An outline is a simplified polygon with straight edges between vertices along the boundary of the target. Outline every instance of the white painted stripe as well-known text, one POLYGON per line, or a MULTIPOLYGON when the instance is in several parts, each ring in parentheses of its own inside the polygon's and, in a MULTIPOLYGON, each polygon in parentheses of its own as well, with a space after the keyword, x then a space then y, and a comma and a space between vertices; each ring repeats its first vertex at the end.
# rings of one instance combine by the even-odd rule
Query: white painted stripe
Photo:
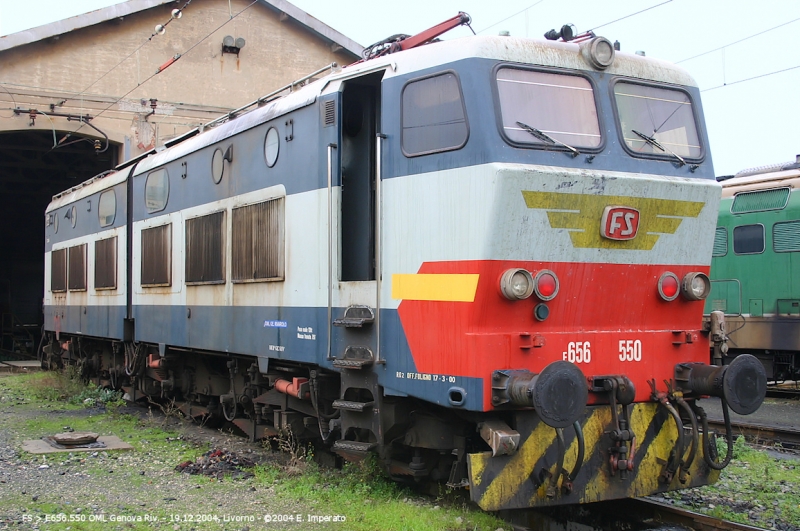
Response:
MULTIPOLYGON (((401 302, 391 298, 391 282, 385 281, 394 274, 416 274, 424 262, 464 260, 499 260, 696 265, 709 265, 721 186, 715 181, 513 164, 490 164, 390 179, 383 182, 383 278, 381 300, 384 308, 396 308, 401 302), (684 218, 675 234, 662 234, 652 251, 573 248, 568 229, 551 229, 546 211, 528 208, 522 196, 523 190, 578 194, 598 194, 653 197, 687 201, 703 201, 707 203, 697 218, 684 218)), ((140 288, 141 266, 134 266, 134 303, 138 305, 209 305, 327 307, 327 189, 322 189, 286 196, 286 281, 198 286, 184 286, 184 219, 225 209, 226 221, 230 229, 232 208, 284 196, 284 187, 278 186, 134 223, 134 256, 140 256, 141 229, 173 222, 173 286, 168 288, 140 288)), ((375 282, 338 282, 333 289, 335 308, 375 301, 375 282)), ((67 294, 71 304, 125 304, 122 290, 93 293, 93 255, 89 255, 89 292, 67 294)), ((124 275, 124 227, 60 243, 55 248, 91 242, 118 231, 119 283, 124 275)), ((49 293, 50 253, 46 254, 45 280, 46 304, 53 304, 53 295, 49 293)), ((335 212, 333 233, 339 235, 339 211, 335 212)), ((333 271, 339 272, 338 252, 334 252, 333 271)), ((225 271, 232 271, 229 251, 225 271)), ((338 204, 339 192, 334 188, 334 205, 338 204)))
POLYGON ((478 166, 423 174, 389 180, 384 183, 384 260, 388 273, 412 273, 425 261, 462 260, 516 260, 650 264, 709 264, 721 187, 715 181, 578 169, 510 164, 489 164, 478 166), (546 210, 527 208, 522 195, 523 190, 559 193, 628 196, 706 202, 698 218, 684 218, 675 234, 662 234, 652 251, 573 248, 568 229, 555 229, 550 226, 546 210))

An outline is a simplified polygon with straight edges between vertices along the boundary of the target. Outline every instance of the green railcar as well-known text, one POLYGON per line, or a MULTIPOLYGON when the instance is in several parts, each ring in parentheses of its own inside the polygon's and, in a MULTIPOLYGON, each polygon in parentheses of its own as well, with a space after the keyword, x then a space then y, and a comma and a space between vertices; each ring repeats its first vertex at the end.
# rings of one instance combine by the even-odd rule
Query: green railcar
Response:
POLYGON ((711 295, 706 300, 705 313, 718 310, 725 312, 729 348, 726 359, 745 352, 755 355, 764 363, 768 378, 773 381, 800 380, 800 190, 800 154, 796 162, 743 171, 724 181, 718 222, 713 249, 711 273, 712 285, 711 295))

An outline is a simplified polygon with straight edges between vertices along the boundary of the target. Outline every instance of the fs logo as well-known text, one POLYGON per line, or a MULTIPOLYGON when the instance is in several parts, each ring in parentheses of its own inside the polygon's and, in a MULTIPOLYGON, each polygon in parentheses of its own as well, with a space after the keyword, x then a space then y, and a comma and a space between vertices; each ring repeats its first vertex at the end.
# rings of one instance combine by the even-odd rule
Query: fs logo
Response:
POLYGON ((639 225, 640 213, 637 209, 620 206, 606 206, 603 212, 601 224, 601 233, 603 237, 613 240, 630 240, 636 237, 639 225))

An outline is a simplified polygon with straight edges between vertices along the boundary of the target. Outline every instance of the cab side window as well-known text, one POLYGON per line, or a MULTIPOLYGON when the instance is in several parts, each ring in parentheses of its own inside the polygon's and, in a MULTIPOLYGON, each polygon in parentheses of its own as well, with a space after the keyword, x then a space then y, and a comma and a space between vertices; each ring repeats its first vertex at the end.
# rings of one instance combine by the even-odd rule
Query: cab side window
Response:
POLYGON ((449 72, 409 82, 404 88, 402 94, 402 146, 404 154, 409 157, 458 149, 465 145, 468 137, 468 125, 459 80, 455 74, 449 72))

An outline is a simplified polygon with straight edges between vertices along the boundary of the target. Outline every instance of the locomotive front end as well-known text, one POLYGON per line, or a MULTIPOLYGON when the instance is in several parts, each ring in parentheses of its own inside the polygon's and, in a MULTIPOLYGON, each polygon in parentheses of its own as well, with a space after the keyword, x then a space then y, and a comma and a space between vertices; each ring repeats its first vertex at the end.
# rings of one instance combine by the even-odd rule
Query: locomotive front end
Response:
POLYGON ((471 302, 404 300, 398 309, 419 373, 451 374, 483 380, 483 416, 477 421, 478 431, 491 450, 467 454, 471 498, 487 511, 638 496, 715 482, 722 466, 697 398, 709 396, 721 397, 738 413, 747 414, 758 408, 766 390, 761 365, 741 356, 738 363, 723 367, 709 366, 709 331, 701 329, 703 300, 709 293, 708 255, 719 190, 713 181, 511 165, 493 165, 485 170, 493 178, 476 178, 470 185, 471 195, 491 199, 491 219, 483 242, 493 259, 426 263, 418 274, 429 279, 446 275, 450 282, 472 282, 471 302), (633 233, 633 238, 612 239, 613 231, 633 233))
MULTIPOLYGON (((508 40, 505 49, 526 51, 482 70, 491 76, 495 129, 478 130, 479 113, 469 125, 469 137, 494 134, 503 142, 487 163, 408 176, 403 183, 411 190, 423 190, 436 209, 420 208, 401 213, 388 208, 407 240, 424 243, 417 257, 409 250, 401 260, 422 262, 415 274, 392 275, 392 297, 401 301, 397 311, 416 371, 405 375, 441 375, 434 378, 459 382, 444 399, 428 399, 465 412, 460 415, 473 421, 479 442, 460 451, 472 500, 490 511, 640 496, 715 482, 731 455, 719 456, 699 400, 717 396, 735 412, 746 414, 756 410, 765 396, 766 380, 760 366, 747 356, 727 367, 708 366, 710 337, 723 342, 725 331, 702 329, 703 304, 711 289, 708 274, 721 187, 713 178, 699 106, 699 93, 684 72, 634 56, 618 57, 609 70, 580 62, 580 46, 562 45, 548 48, 550 64, 538 66, 522 60, 535 46, 529 42, 508 40)), ((449 483, 458 484, 460 459, 455 459, 449 483)))

